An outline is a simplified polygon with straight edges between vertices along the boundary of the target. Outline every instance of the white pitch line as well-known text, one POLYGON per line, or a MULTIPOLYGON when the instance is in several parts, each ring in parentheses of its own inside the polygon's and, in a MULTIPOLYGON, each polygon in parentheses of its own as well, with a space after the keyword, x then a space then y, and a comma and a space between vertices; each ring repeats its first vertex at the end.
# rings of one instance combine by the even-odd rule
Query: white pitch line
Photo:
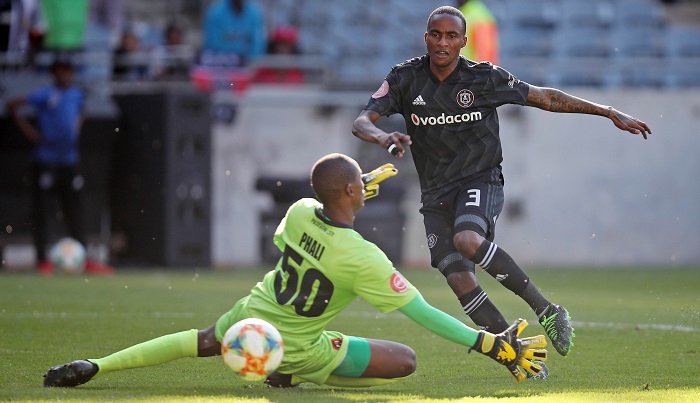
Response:
MULTIPOLYGON (((592 322, 572 321, 573 328, 581 327, 619 329, 631 328, 636 329, 648 329, 666 331, 695 332, 700 332, 700 328, 680 325, 660 324, 642 324, 628 323, 606 322, 592 322)), ((368 318, 374 318, 378 319, 390 317, 394 319, 399 318, 408 319, 407 317, 397 312, 393 312, 388 314, 367 312, 346 311, 341 314, 341 316, 346 316, 368 318)))
POLYGON ((622 329, 626 328, 645 329, 668 331, 693 332, 700 332, 700 329, 688 326, 661 324, 638 324, 626 323, 604 322, 585 322, 572 321, 571 324, 575 327, 584 327, 607 328, 622 329))
MULTIPOLYGON (((112 318, 127 319, 137 317, 164 318, 174 319, 181 318, 194 318, 198 316, 191 312, 142 312, 138 313, 116 312, 106 313, 84 312, 38 312, 40 311, 9 313, 0 311, 0 318, 9 316, 18 319, 34 318, 35 319, 85 319, 112 318)), ((597 322, 571 321, 572 325, 577 328, 637 329, 666 331, 689 332, 700 332, 700 328, 690 326, 663 324, 642 324, 610 322, 597 322)), ((379 312, 367 312, 345 311, 340 316, 370 318, 380 319, 390 317, 393 319, 399 318, 408 319, 407 317, 397 312, 386 314, 379 312)), ((210 316, 216 316, 215 312, 210 316)))
POLYGON ((4 312, 0 312, 0 319, 4 316, 11 316, 18 319, 34 318, 35 319, 87 319, 110 318, 127 319, 137 317, 162 318, 193 318, 197 316, 194 313, 188 312, 179 313, 175 312, 149 312, 145 313, 117 312, 104 313, 90 312, 43 312, 36 311, 32 312, 21 312, 10 314, 4 312))

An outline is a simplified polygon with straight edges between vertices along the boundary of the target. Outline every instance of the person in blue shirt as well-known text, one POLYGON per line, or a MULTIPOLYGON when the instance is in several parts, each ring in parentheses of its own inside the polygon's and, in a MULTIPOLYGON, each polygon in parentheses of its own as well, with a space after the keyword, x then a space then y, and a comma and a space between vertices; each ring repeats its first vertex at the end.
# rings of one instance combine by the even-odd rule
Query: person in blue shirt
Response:
POLYGON ((207 9, 203 22, 204 37, 203 52, 218 54, 233 54, 238 56, 241 60, 240 64, 245 64, 251 60, 264 54, 267 46, 267 36, 264 15, 262 9, 254 2, 243 0, 218 0, 207 9))
MULTIPOLYGON (((33 203, 32 224, 34 241, 37 257, 37 270, 44 275, 52 275, 54 266, 46 255, 46 249, 49 238, 47 223, 47 213, 56 194, 60 199, 69 235, 85 246, 80 192, 84 186, 84 179, 78 170, 79 156, 79 134, 82 123, 85 100, 85 93, 73 83, 74 69, 69 61, 59 59, 51 65, 53 83, 22 96, 10 99, 6 105, 8 112, 25 136, 35 144, 33 155, 33 203), (37 128, 31 124, 18 110, 26 103, 36 111, 37 128)), ((89 259, 86 264, 85 271, 94 274, 111 274, 114 269, 89 259)))

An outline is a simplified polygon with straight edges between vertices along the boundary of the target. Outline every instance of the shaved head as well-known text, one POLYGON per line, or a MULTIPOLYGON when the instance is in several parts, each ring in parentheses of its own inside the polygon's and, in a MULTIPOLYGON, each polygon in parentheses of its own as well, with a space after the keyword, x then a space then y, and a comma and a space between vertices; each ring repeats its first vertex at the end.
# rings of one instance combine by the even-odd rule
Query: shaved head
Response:
POLYGON ((320 202, 324 204, 331 202, 340 196, 347 185, 353 183, 361 173, 359 165, 354 159, 342 154, 335 153, 324 156, 316 162, 311 171, 311 185, 320 202))

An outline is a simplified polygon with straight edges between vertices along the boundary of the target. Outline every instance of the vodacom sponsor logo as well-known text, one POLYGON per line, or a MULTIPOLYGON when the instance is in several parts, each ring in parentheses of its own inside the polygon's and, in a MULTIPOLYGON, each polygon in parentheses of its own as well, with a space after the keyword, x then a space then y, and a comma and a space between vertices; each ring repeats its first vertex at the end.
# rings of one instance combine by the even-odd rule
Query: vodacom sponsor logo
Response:
POLYGON ((477 121, 482 119, 482 113, 478 111, 474 111, 472 112, 466 112, 462 114, 448 115, 444 113, 437 117, 433 116, 424 117, 416 115, 415 113, 411 114, 411 120, 415 126, 426 125, 441 125, 477 121))

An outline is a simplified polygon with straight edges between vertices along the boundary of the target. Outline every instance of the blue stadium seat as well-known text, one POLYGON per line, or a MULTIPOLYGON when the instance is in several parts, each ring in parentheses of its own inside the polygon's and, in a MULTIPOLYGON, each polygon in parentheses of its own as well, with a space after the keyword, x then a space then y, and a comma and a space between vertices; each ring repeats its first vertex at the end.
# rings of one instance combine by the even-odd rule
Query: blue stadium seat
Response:
POLYGON ((665 25, 665 13, 663 8, 658 1, 648 0, 615 0, 616 15, 615 19, 619 25, 626 26, 634 26, 638 27, 642 26, 657 27, 661 27, 665 25))
POLYGON ((568 24, 563 26, 555 31, 555 52, 557 57, 564 58, 579 58, 583 57, 588 58, 607 58, 611 56, 611 51, 609 30, 595 26, 588 26, 572 24, 568 24))
POLYGON ((693 27, 685 26, 669 26, 666 30, 666 39, 667 57, 675 59, 684 59, 689 58, 696 59, 700 59, 700 30, 693 27))
POLYGON ((551 82, 547 84, 556 87, 602 87, 607 86, 608 82, 606 76, 607 65, 601 64, 594 66, 572 63, 564 68, 562 68, 551 75, 551 82))
POLYGON ((351 26, 336 26, 327 33, 325 38, 331 45, 326 47, 326 49, 337 49, 338 54, 344 56, 367 57, 375 57, 379 48, 379 42, 377 38, 376 32, 365 27, 361 26, 349 27, 351 26))
POLYGON ((339 59, 335 67, 335 78, 338 85, 345 87, 361 87, 366 88, 369 86, 378 86, 388 71, 390 67, 381 66, 382 70, 380 71, 380 67, 370 59, 354 58, 348 57, 339 59))
POLYGON ((677 66, 666 71, 663 78, 665 87, 671 89, 678 90, 676 89, 700 88, 700 74, 698 73, 700 70, 699 66, 696 64, 691 66, 677 66))
POLYGON ((664 56, 666 52, 665 33, 663 27, 651 26, 617 26, 613 31, 611 37, 611 45, 617 57, 646 58, 660 58, 664 56))
POLYGON ((550 57, 553 53, 552 36, 550 30, 528 27, 503 27, 500 31, 500 51, 503 56, 522 57, 550 57))
POLYGON ((321 26, 305 25, 300 27, 299 28, 298 44, 302 53, 307 54, 316 55, 324 53, 324 39, 327 34, 325 25, 321 26))
POLYGON ((325 25, 328 18, 332 11, 325 0, 301 0, 299 5, 297 7, 296 19, 301 28, 313 25, 325 25))
POLYGON ((631 88, 662 88, 666 86, 663 76, 659 68, 659 64, 649 63, 639 63, 631 62, 618 65, 618 68, 611 72, 606 78, 609 83, 614 82, 615 86, 631 88))
POLYGON ((505 7, 507 11, 506 16, 507 20, 503 24, 508 26, 537 28, 544 29, 552 29, 559 23, 560 19, 559 1, 549 0, 508 0, 505 7))
POLYGON ((561 20, 563 25, 570 26, 589 26, 602 28, 612 26, 615 19, 615 7, 609 1, 599 0, 591 0, 587 1, 575 0, 564 0, 561 4, 561 20))

